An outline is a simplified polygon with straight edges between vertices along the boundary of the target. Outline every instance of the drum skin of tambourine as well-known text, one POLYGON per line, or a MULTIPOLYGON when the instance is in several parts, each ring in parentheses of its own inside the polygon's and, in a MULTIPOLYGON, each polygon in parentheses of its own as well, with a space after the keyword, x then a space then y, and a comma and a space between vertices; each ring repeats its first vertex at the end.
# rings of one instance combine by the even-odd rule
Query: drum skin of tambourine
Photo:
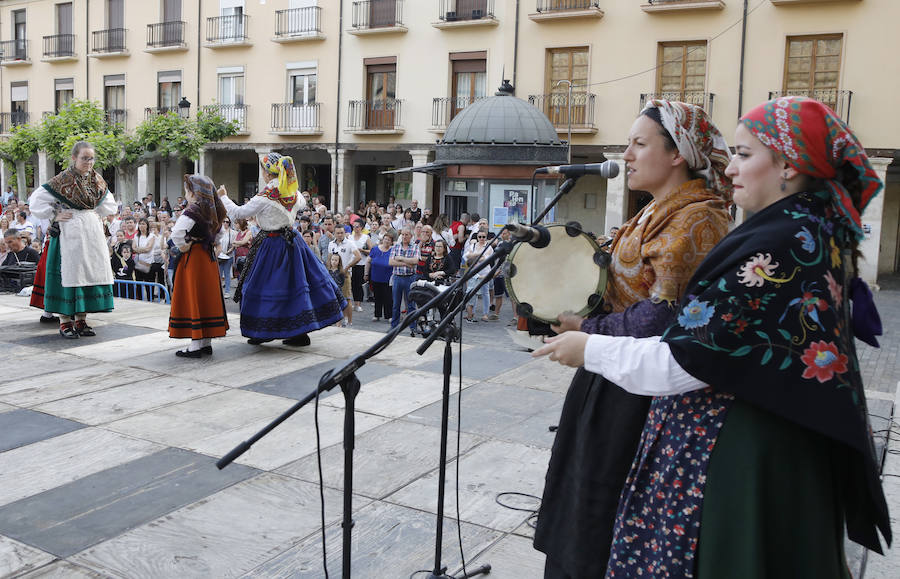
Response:
POLYGON ((537 248, 522 242, 514 248, 507 260, 508 270, 505 279, 507 290, 512 300, 518 304, 517 310, 520 314, 551 324, 557 324, 559 314, 570 311, 580 316, 587 316, 599 303, 607 285, 607 268, 597 263, 608 263, 598 243, 575 223, 567 225, 556 225, 546 226, 552 239, 547 247, 537 248))

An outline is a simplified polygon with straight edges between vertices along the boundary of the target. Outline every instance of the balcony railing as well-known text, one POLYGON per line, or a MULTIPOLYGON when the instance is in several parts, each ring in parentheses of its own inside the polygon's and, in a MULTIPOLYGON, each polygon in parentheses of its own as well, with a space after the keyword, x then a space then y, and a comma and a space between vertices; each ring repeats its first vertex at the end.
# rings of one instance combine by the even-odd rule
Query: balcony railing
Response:
POLYGON ((271 113, 271 131, 277 133, 322 133, 320 118, 321 103, 306 104, 280 103, 273 103, 271 113))
POLYGON ((286 38, 294 36, 313 36, 321 33, 321 7, 317 6, 289 9, 276 11, 276 29, 275 34, 276 38, 286 38))
POLYGON ((122 28, 93 31, 92 36, 92 49, 94 53, 111 53, 124 52, 126 49, 126 34, 127 30, 122 28))
POLYGON ((29 42, 25 39, 17 39, 0 42, 0 62, 27 61, 29 52, 28 47, 29 42))
POLYGON ((639 111, 643 109, 647 101, 655 99, 660 99, 683 102, 699 106, 704 109, 706 113, 712 117, 715 94, 699 91, 669 91, 671 92, 649 93, 644 93, 640 95, 639 111))
POLYGON ((185 22, 181 21, 171 21, 167 22, 157 23, 147 25, 147 48, 179 47, 185 45, 185 37, 184 33, 185 27, 185 22))
POLYGON ((18 111, 16 112, 8 112, 0 113, 0 133, 5 134, 11 133, 13 128, 17 126, 28 124, 30 120, 30 113, 22 111, 18 111))
POLYGON ((537 0, 536 12, 540 13, 557 12, 571 10, 578 10, 599 9, 599 0, 537 0))
POLYGON ((75 34, 57 34, 59 35, 43 36, 43 58, 54 58, 71 57, 75 55, 75 34))
POLYGON ((249 15, 227 15, 207 18, 207 24, 206 39, 208 43, 215 44, 242 43, 248 41, 247 32, 249 25, 249 15))
POLYGON ((125 126, 127 119, 127 109, 107 109, 105 112, 105 118, 108 125, 120 125, 125 126))
POLYGON ((486 18, 494 18, 494 0, 439 0, 439 20, 448 22, 474 20, 478 20, 486 18))
POLYGON ((364 0, 353 2, 352 27, 357 30, 403 26, 402 14, 403 10, 403 0, 364 0))
POLYGON ((215 104, 213 105, 207 105, 203 107, 203 111, 207 114, 215 114, 221 116, 227 122, 231 122, 236 125, 238 133, 247 133, 247 112, 248 106, 243 104, 215 104))
POLYGON ((432 130, 442 130, 446 128, 452 120, 462 109, 476 101, 486 97, 475 97, 468 96, 464 97, 453 97, 433 98, 432 123, 432 130))
POLYGON ((380 99, 378 100, 364 100, 350 101, 348 127, 350 131, 395 131, 401 128, 401 109, 402 101, 398 99, 380 99))
POLYGON ((843 120, 849 124, 850 122, 850 112, 853 92, 848 90, 826 89, 813 89, 807 90, 773 91, 769 92, 769 99, 785 96, 802 96, 815 99, 827 105, 843 120))
POLYGON ((173 106, 169 107, 147 107, 144 109, 145 115, 145 119, 148 119, 154 116, 163 115, 169 113, 173 113, 180 114, 178 106, 173 106))
POLYGON ((555 93, 539 95, 529 95, 528 99, 530 103, 540 109, 557 129, 561 130, 569 128, 571 119, 571 127, 575 130, 591 130, 595 128, 594 116, 596 95, 591 93, 572 92, 571 106, 569 106, 569 93, 555 93))

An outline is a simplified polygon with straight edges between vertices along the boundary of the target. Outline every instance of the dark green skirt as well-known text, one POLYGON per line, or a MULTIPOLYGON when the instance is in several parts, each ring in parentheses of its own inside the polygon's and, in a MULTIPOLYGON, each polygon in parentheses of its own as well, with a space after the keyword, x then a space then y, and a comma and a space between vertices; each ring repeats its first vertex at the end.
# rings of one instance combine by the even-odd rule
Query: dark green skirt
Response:
POLYGON ((61 257, 58 237, 52 237, 47 247, 46 273, 44 284, 44 310, 71 317, 78 313, 105 312, 114 310, 112 284, 75 287, 63 287, 61 279, 61 257))
POLYGON ((830 439, 749 404, 737 401, 730 409, 710 459, 701 523, 696 577, 700 579, 718 578, 739 579, 783 578, 788 579, 850 579, 843 547, 844 527, 841 482, 848 467, 847 449, 830 439))

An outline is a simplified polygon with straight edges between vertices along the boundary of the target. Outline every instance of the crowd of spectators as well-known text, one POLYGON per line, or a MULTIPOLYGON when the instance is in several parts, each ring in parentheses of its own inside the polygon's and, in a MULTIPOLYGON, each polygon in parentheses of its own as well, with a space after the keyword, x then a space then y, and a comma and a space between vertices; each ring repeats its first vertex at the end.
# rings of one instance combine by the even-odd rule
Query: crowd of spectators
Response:
MULTIPOLYGON (((424 280, 437 286, 448 285, 461 270, 489 256, 497 234, 489 230, 487 219, 463 213, 458 220, 451 221, 446 214, 435 214, 430 208, 421 208, 414 199, 407 208, 400 203, 361 202, 356 209, 345 207, 343 211, 330 211, 322 199, 303 191, 308 205, 298 214, 294 228, 328 269, 348 300, 343 325, 352 326, 353 314, 363 312, 367 303, 374 304, 373 321, 388 320, 395 326, 410 307, 407 302, 410 285, 417 280, 424 280)), ((159 283, 171 290, 180 253, 171 238, 172 227, 187 203, 182 196, 172 202, 165 197, 157 205, 149 195, 141 200, 121 207, 118 213, 107 217, 104 222, 110 254, 110 263, 116 279, 159 283)), ((27 203, 19 202, 9 187, 0 200, 2 211, 0 218, 0 263, 23 258, 22 248, 30 248, 27 258, 37 260, 50 224, 31 215, 27 203)), ((232 221, 226 218, 217 239, 216 252, 224 295, 228 299, 259 228, 254 219, 232 221)), ((501 276, 480 291, 482 321, 498 320, 506 289, 501 276)), ((478 321, 470 304, 466 320, 478 321)))

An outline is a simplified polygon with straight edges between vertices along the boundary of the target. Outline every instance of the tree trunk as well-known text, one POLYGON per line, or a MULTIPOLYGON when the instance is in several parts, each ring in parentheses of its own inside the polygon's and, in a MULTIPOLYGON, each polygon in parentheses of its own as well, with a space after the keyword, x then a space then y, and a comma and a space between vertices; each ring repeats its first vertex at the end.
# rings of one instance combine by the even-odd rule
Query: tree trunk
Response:
POLYGON ((116 197, 122 206, 131 205, 137 200, 137 166, 134 165, 118 166, 119 182, 121 186, 119 191, 115 191, 116 197))
POLYGON ((17 182, 16 186, 17 190, 17 197, 20 202, 26 202, 30 192, 27 191, 26 170, 26 162, 24 160, 15 162, 16 170, 17 182))

